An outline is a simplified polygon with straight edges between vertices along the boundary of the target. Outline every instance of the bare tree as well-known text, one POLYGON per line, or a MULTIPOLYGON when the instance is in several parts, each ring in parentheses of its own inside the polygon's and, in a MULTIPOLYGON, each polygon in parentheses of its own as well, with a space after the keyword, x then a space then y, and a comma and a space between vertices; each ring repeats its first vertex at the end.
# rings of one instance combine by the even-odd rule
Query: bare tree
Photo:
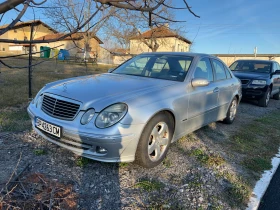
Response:
MULTIPOLYGON (((110 21, 104 27, 105 34, 109 37, 113 37, 115 41, 119 43, 124 48, 129 48, 131 38, 132 39, 137 39, 139 44, 144 44, 151 52, 156 52, 160 46, 170 44, 163 36, 165 33, 174 34, 174 36, 179 36, 180 27, 177 23, 176 28, 170 29, 168 25, 177 22, 183 22, 185 21, 174 20, 174 7, 172 5, 172 0, 168 0, 162 5, 166 5, 158 8, 152 13, 146 13, 142 12, 136 13, 132 11, 127 10, 123 10, 117 13, 111 15, 110 21), (145 33, 145 31, 149 31, 145 33)), ((184 9, 182 8, 176 8, 178 9, 184 9)))

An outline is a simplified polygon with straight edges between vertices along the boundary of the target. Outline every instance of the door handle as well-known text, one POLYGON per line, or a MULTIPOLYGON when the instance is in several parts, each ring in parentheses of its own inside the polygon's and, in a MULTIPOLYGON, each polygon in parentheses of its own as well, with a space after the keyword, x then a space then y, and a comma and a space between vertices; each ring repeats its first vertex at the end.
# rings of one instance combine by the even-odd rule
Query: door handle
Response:
POLYGON ((213 93, 215 93, 219 92, 219 88, 217 86, 213 91, 213 93))

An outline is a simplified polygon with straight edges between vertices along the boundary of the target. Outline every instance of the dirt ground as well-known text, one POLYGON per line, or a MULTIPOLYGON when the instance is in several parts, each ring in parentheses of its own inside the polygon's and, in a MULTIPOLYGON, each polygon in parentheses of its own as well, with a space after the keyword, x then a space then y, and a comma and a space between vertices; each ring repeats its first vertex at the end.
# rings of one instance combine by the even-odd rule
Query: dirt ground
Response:
MULTIPOLYGON (((239 177, 246 173, 244 168, 238 163, 238 157, 231 152, 227 151, 228 147, 224 146, 223 142, 247 124, 280 108, 280 101, 271 100, 268 108, 261 108, 252 103, 241 102, 235 122, 231 125, 226 125, 220 122, 211 124, 181 139, 172 145, 164 162, 153 169, 144 169, 132 163, 125 164, 109 163, 103 163, 81 158, 66 150, 44 140, 32 131, 28 131, 16 133, 0 133, 0 190, 4 188, 16 168, 16 175, 28 165, 20 179, 24 181, 29 175, 40 174, 50 181, 65 186, 70 186, 76 196, 74 200, 73 209, 193 209, 241 209, 246 208, 236 194, 236 188, 240 191, 242 187, 235 186, 235 182, 231 182, 232 177, 239 177), (223 176, 224 172, 231 176, 223 176), (208 156, 205 155, 199 151, 204 151, 208 156), (212 159, 208 157, 216 157, 212 159)), ((11 200, 26 199, 17 190, 19 194, 10 195, 0 199, 11 204, 11 200)), ((13 202, 13 205, 26 209, 22 203, 13 202)), ((37 209, 48 209, 50 202, 37 209)), ((49 190, 49 200, 52 200, 52 194, 53 190, 49 190)), ((44 201, 36 199, 37 204, 44 201)), ((28 200, 35 198, 31 196, 28 200)), ((52 209, 60 209, 55 207, 52 209)))

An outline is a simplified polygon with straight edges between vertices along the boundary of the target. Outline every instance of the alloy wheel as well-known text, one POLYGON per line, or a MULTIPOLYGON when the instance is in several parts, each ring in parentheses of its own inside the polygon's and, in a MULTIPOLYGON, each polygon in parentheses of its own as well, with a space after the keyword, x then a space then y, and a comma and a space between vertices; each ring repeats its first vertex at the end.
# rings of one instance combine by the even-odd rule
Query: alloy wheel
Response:
POLYGON ((148 155, 151 161, 154 161, 152 162, 159 160, 165 152, 168 145, 170 132, 169 133, 169 129, 166 123, 164 122, 160 122, 155 125, 155 126, 152 130, 152 131, 149 137, 148 148, 148 155))

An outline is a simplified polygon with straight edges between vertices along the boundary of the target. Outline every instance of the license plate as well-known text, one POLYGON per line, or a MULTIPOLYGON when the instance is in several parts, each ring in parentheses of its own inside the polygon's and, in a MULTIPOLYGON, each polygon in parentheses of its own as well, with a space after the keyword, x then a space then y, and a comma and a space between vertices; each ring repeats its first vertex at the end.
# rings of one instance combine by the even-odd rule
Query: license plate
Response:
POLYGON ((36 118, 36 124, 35 122, 36 127, 50 134, 60 138, 61 136, 61 127, 51 124, 42 120, 38 118, 36 118))

